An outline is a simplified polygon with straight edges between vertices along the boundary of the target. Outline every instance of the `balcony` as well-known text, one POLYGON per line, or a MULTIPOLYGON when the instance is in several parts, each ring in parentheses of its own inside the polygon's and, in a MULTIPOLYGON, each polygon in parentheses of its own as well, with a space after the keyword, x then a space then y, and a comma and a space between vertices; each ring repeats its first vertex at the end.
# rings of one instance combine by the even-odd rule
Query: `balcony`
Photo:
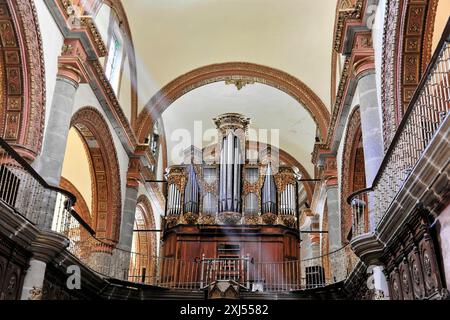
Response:
POLYGON ((354 243, 363 238, 387 228, 388 224, 395 219, 399 221, 404 221, 404 215, 420 202, 427 201, 425 194, 426 190, 434 188, 441 183, 439 176, 448 165, 448 135, 450 127, 449 111, 450 107, 450 19, 445 29, 441 40, 416 91, 413 96, 389 148, 386 153, 372 187, 357 191, 348 197, 347 202, 352 208, 353 218, 352 241, 354 243), (368 213, 369 219, 362 219, 364 212, 368 213))

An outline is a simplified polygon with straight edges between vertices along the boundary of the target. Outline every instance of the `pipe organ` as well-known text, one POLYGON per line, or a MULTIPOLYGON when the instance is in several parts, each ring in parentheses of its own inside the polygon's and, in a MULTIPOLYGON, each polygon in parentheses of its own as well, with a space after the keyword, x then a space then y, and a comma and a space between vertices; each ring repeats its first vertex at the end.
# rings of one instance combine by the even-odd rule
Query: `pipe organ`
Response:
POLYGON ((270 152, 263 150, 258 161, 247 161, 246 135, 249 119, 239 114, 232 113, 222 115, 214 119, 219 135, 219 145, 215 148, 214 163, 202 159, 203 153, 193 147, 188 149, 183 164, 171 166, 166 172, 168 187, 166 213, 163 225, 162 256, 190 261, 203 258, 216 258, 250 256, 253 262, 283 262, 299 259, 299 191, 301 187, 294 168, 276 163, 267 156, 270 152), (235 248, 231 251, 222 250, 229 247, 235 248))

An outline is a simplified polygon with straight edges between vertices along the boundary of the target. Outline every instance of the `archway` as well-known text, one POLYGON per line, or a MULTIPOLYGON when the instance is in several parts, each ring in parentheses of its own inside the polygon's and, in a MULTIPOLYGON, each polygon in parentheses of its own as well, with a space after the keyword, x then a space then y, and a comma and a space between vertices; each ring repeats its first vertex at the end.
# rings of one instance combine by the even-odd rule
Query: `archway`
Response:
POLYGON ((130 269, 129 280, 139 282, 152 283, 156 280, 157 248, 157 238, 155 232, 155 222, 150 202, 145 195, 141 195, 137 201, 132 247, 133 254, 130 258, 130 269))
POLYGON ((192 90, 210 83, 229 80, 257 82, 271 86, 283 91, 291 96, 307 109, 317 125, 320 138, 324 139, 326 137, 330 116, 329 112, 322 101, 311 89, 298 79, 282 71, 265 66, 251 63, 239 62, 231 62, 227 63, 215 64, 196 69, 181 76, 169 83, 153 96, 139 115, 136 134, 140 142, 144 141, 151 129, 153 122, 157 120, 167 107, 183 95, 192 90))
POLYGON ((0 136, 13 146, 20 154, 28 160, 33 161, 41 149, 45 115, 45 73, 41 37, 34 1, 0 0, 0 39, 0 136))
MULTIPOLYGON (((350 241, 353 224, 353 219, 352 208, 347 202, 347 198, 354 192, 366 188, 364 153, 362 137, 360 111, 359 107, 355 107, 349 118, 348 123, 343 152, 341 176, 341 231, 342 229, 341 239, 346 239, 350 241)), ((363 217, 365 228, 367 233, 368 221, 368 217, 367 206, 366 204, 363 217)), ((367 199, 364 200, 367 204, 367 199)))
POLYGON ((121 218, 121 198, 120 175, 119 164, 113 140, 108 125, 100 112, 94 108, 90 107, 84 107, 75 113, 71 122, 71 126, 77 129, 83 139, 93 173, 92 178, 92 195, 93 199, 92 214, 92 225, 96 233, 97 238, 109 242, 113 245, 118 242, 121 218))

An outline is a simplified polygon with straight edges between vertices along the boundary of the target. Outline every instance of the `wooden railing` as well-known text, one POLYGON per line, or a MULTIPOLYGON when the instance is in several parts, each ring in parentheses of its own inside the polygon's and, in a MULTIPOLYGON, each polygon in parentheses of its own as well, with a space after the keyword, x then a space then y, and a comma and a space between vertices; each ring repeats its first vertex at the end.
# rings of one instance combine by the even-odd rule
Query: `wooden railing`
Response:
MULTIPOLYGON (((438 46, 419 85, 414 94, 383 160, 371 188, 358 191, 349 196, 347 202, 353 207, 353 217, 358 216, 361 206, 356 204, 369 201, 369 215, 374 218, 370 230, 375 227, 387 211, 400 190, 438 130, 440 126, 448 116, 450 105, 450 19, 449 19, 438 46)), ((353 236, 360 235, 366 228, 358 227, 353 230, 353 236)))

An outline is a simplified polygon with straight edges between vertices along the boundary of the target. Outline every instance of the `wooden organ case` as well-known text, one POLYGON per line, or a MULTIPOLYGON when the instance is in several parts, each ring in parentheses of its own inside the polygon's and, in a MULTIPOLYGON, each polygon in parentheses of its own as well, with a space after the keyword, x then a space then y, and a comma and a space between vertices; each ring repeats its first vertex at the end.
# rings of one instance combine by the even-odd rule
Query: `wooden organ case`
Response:
POLYGON ((296 282, 300 275, 298 263, 300 252, 298 193, 298 177, 294 168, 275 165, 268 159, 260 156, 258 160, 251 163, 246 159, 246 135, 249 119, 239 114, 224 114, 214 120, 217 126, 220 142, 215 152, 214 161, 205 160, 203 152, 193 147, 186 151, 184 164, 168 168, 166 175, 168 187, 162 242, 161 280, 167 284, 199 283, 200 288, 218 280, 232 280, 248 288, 257 283, 263 283, 266 287, 296 282))

